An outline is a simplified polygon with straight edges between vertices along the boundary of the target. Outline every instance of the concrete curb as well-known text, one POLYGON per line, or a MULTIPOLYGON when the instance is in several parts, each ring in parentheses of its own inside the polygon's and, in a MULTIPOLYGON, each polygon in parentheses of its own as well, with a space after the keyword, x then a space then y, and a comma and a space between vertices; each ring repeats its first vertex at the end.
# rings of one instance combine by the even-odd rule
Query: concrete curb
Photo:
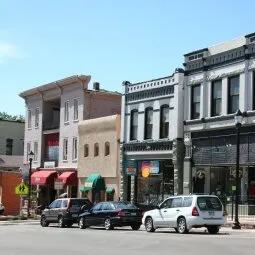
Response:
POLYGON ((40 223, 40 221, 38 220, 7 220, 5 221, 0 221, 0 226, 2 225, 6 225, 4 226, 9 225, 39 225, 40 223))

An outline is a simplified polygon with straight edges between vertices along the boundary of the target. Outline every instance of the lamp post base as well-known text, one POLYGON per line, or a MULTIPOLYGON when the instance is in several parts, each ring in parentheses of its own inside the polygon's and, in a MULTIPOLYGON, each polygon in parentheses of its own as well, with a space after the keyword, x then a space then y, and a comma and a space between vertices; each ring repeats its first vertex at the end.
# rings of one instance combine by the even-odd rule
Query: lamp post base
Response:
POLYGON ((232 229, 241 229, 241 226, 239 222, 234 222, 233 227, 232 225, 232 229))

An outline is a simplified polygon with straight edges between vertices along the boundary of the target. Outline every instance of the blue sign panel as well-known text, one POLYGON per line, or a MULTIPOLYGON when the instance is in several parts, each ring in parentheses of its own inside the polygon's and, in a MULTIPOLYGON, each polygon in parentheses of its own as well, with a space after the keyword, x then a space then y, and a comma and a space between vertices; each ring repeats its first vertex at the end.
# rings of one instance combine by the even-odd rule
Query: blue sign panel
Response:
POLYGON ((137 161, 135 160, 128 160, 124 162, 124 170, 126 175, 131 176, 136 176, 137 174, 137 161))

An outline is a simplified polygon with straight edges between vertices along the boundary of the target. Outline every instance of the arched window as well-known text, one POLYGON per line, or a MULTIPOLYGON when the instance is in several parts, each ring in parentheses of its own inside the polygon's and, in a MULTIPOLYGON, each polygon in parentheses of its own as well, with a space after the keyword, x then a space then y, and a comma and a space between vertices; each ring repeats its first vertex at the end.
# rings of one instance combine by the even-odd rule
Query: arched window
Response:
POLYGON ((132 110, 131 113, 130 131, 130 140, 137 140, 138 124, 138 110, 132 110))
POLYGON ((145 109, 145 126, 144 139, 152 139, 153 125, 153 109, 150 107, 149 107, 145 109))
POLYGON ((160 112, 160 138, 168 138, 169 134, 169 105, 163 105, 162 107, 161 105, 160 112))
POLYGON ((95 158, 97 156, 99 156, 99 145, 100 144, 96 143, 94 145, 94 154, 95 158))
POLYGON ((105 156, 111 155, 110 154, 110 143, 109 142, 105 142, 105 156))
POLYGON ((89 146, 90 145, 86 144, 84 146, 84 157, 88 157, 89 155, 89 146))

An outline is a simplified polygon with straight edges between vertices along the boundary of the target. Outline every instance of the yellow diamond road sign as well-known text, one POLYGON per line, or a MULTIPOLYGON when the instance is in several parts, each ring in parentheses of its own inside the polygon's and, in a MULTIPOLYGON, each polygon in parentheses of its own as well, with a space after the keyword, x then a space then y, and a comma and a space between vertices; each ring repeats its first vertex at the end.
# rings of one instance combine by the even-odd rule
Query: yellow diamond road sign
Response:
POLYGON ((20 195, 28 195, 29 188, 28 187, 25 183, 23 183, 19 184, 19 185, 15 187, 15 194, 20 195))

